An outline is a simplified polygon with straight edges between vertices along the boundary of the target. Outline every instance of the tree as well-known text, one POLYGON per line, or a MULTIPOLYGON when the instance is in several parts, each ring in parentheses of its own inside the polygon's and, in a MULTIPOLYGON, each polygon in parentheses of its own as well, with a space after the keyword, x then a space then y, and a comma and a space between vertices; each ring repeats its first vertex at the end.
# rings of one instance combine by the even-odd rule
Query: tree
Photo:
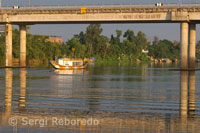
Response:
POLYGON ((71 57, 77 58, 81 58, 79 57, 84 58, 85 50, 85 45, 82 45, 77 38, 73 37, 75 38, 73 38, 67 42, 67 46, 68 45, 70 50, 74 52, 72 54, 71 52, 71 57))
POLYGON ((90 24, 87 28, 85 35, 86 51, 87 51, 86 55, 90 57, 94 55, 98 54, 100 53, 101 55, 104 47, 105 49, 105 45, 109 42, 109 38, 108 40, 107 37, 101 35, 102 31, 104 30, 102 29, 100 24, 90 24))
POLYGON ((164 39, 166 40, 160 40, 159 42, 153 41, 153 44, 150 46, 149 44, 148 48, 149 52, 149 56, 153 56, 155 58, 167 58, 172 59, 177 58, 179 57, 179 53, 180 49, 179 44, 176 44, 176 45, 172 42, 168 40, 164 39))
POLYGON ((19 44, 20 46, 19 41, 20 43, 19 36, 19 30, 15 29, 13 29, 13 35, 12 33, 13 40, 12 38, 13 42, 12 40, 13 48, 13 57, 15 58, 19 58, 19 46, 20 48, 19 44))
POLYGON ((110 41, 111 45, 120 45, 121 41, 120 43, 120 38, 122 34, 122 31, 120 30, 116 30, 116 32, 117 36, 115 38, 112 34, 111 36, 111 40, 110 41))
POLYGON ((74 35, 74 37, 78 39, 81 44, 85 44, 85 36, 84 32, 81 31, 79 34, 74 35))
POLYGON ((124 34, 123 37, 130 41, 130 42, 134 42, 135 40, 134 32, 128 29, 124 34))
POLYGON ((156 36, 154 36, 153 45, 154 45, 158 44, 159 40, 160 39, 156 36))
POLYGON ((143 32, 139 31, 137 34, 136 39, 136 44, 139 50, 142 51, 142 49, 145 49, 146 51, 146 49, 148 45, 148 44, 145 34, 143 32))

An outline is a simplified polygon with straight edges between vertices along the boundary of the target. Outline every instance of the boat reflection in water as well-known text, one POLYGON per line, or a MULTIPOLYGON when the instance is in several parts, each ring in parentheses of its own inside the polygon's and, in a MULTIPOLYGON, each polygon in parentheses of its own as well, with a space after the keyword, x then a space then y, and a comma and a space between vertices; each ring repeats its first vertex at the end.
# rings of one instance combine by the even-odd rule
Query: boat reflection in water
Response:
MULTIPOLYGON (((87 131, 98 132, 131 132, 176 132, 176 131, 181 132, 196 132, 199 130, 199 126, 200 122, 198 118, 195 113, 195 72, 188 72, 184 71, 180 72, 180 103, 179 112, 173 114, 151 113, 122 112, 112 111, 105 111, 97 110, 93 111, 93 109, 89 110, 81 110, 62 109, 64 103, 57 103, 60 105, 56 108, 53 108, 56 104, 55 102, 47 105, 49 109, 42 110, 43 101, 39 101, 41 105, 38 105, 33 106, 34 101, 32 95, 27 89, 27 69, 19 69, 19 78, 20 84, 19 91, 13 90, 13 69, 5 69, 5 86, 4 109, 1 116, 1 126, 6 128, 6 130, 13 130, 14 128, 23 132, 31 131, 31 130, 35 132, 40 131, 45 131, 52 130, 56 132, 67 130, 67 131, 74 130, 83 132, 87 131), (84 119, 91 118, 99 121, 99 125, 83 125, 85 124, 62 126, 64 125, 53 125, 49 123, 53 116, 59 119, 67 117, 69 119, 84 119), (19 121, 25 117, 31 119, 44 119, 48 120, 47 124, 42 127, 38 124, 34 125, 24 125, 19 121), (17 123, 17 126, 12 127, 8 122, 11 117, 16 118, 19 123, 17 123), (18 106, 14 106, 17 102, 18 106), (18 99, 12 96, 18 97, 18 99)), ((73 78, 80 78, 80 76, 74 76, 74 74, 81 75, 84 73, 84 69, 78 70, 54 70, 55 75, 51 76, 51 80, 57 80, 59 87, 74 88, 73 78), (67 84, 64 84, 66 80, 67 84)), ((57 97, 60 101, 71 98, 66 96, 67 97, 57 97)), ((61 92, 64 94, 72 95, 71 92, 61 92)), ((53 99, 49 99, 50 101, 53 99)))
POLYGON ((57 94, 65 94, 70 96, 71 95, 72 97, 72 92, 76 89, 78 85, 77 80, 79 81, 83 80, 84 76, 85 73, 86 75, 86 70, 84 69, 74 69, 62 70, 57 69, 53 70, 54 73, 55 74, 50 77, 53 84, 51 85, 53 89, 54 87, 56 92, 57 90, 57 94))
POLYGON ((60 69, 62 70, 56 69, 53 71, 58 74, 63 75, 64 74, 65 75, 78 74, 83 74, 85 71, 85 69, 66 69, 64 70, 60 69))

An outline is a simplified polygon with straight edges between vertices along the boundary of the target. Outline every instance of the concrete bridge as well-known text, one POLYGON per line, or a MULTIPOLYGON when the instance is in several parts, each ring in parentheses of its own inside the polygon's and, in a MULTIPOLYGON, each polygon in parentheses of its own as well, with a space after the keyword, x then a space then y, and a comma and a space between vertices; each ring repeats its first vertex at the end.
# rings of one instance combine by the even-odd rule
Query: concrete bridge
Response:
MULTIPOLYGON (((12 67, 12 25, 19 25, 20 33, 20 66, 25 68, 26 64, 26 25, 39 24, 71 24, 78 23, 76 24, 89 23, 180 23, 180 29, 181 52, 180 56, 181 60, 181 70, 195 70, 195 56, 196 26, 200 21, 200 6, 191 6, 189 7, 185 6, 181 7, 179 6, 157 7, 149 6, 151 7, 137 7, 129 5, 130 6, 114 7, 90 7, 86 8, 84 7, 80 7, 72 8, 74 7, 62 8, 57 8, 53 7, 49 8, 30 8, 14 9, 2 8, 0 11, 0 24, 6 24, 6 67, 12 67)), ((165 32, 164 30, 160 32, 165 32)))

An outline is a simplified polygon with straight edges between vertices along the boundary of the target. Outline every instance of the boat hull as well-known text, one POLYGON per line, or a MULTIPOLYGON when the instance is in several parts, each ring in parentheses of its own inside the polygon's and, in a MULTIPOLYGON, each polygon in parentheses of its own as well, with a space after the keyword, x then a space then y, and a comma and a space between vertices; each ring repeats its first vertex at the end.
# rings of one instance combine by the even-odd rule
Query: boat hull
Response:
POLYGON ((51 65, 56 69, 83 69, 88 65, 86 64, 82 66, 64 66, 59 64, 55 61, 50 61, 51 65))

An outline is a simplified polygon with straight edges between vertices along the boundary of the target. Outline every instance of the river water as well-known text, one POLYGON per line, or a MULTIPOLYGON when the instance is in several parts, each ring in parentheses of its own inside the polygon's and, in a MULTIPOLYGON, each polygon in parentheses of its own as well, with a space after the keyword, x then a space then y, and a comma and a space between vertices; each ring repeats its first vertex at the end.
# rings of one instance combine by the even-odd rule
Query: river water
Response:
POLYGON ((41 69, 0 69, 0 128, 0 132, 57 132, 92 132, 118 132, 122 133, 127 132, 196 132, 200 131, 200 89, 200 72, 183 72, 171 70, 178 67, 178 65, 144 65, 124 66, 116 66, 90 65, 86 70, 65 70, 41 69))

